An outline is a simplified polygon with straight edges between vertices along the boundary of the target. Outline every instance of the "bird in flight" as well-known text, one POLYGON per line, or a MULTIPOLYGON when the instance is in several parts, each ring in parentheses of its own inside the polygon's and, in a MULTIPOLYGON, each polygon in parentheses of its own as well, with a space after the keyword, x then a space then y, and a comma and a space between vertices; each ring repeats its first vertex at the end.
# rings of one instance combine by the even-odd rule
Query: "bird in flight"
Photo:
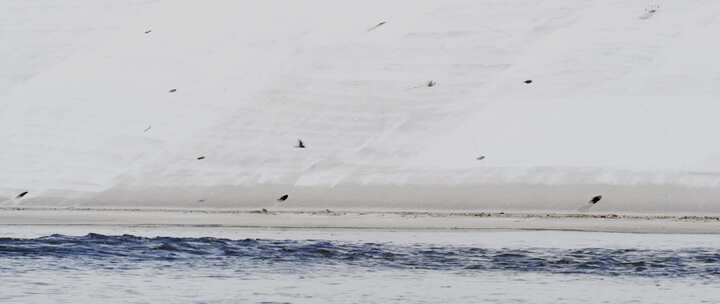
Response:
POLYGON ((197 160, 201 160, 205 159, 205 156, 201 156, 197 157, 197 160))
POLYGON ((524 82, 525 84, 529 84, 533 82, 532 80, 525 80, 524 82))
POLYGON ((279 199, 278 197, 277 201, 282 202, 287 200, 289 196, 290 195, 284 194, 286 195, 282 195, 279 199))
POLYGON ((145 34, 148 34, 152 32, 152 30, 147 30, 146 29, 145 34))
POLYGON ((177 89, 174 89, 174 88, 170 90, 169 89, 169 93, 173 93, 177 91, 177 89))
POLYGON ((22 198, 23 197, 29 193, 28 191, 25 191, 21 193, 16 196, 16 199, 22 198))
POLYGON ((145 132, 149 131, 152 127, 151 125, 147 125, 149 126, 143 131, 145 132))
POLYGON ((301 139, 298 139, 298 144, 294 147, 297 148, 306 148, 306 147, 301 139))
POLYGON ((432 80, 431 80, 427 83, 427 87, 434 87, 437 83, 432 80))
POLYGON ((478 157, 477 156, 476 160, 481 160, 485 159, 485 156, 483 155, 478 157))
POLYGON ((369 31, 367 32, 372 31, 385 24, 386 24, 386 21, 383 21, 374 26, 367 30, 369 31))

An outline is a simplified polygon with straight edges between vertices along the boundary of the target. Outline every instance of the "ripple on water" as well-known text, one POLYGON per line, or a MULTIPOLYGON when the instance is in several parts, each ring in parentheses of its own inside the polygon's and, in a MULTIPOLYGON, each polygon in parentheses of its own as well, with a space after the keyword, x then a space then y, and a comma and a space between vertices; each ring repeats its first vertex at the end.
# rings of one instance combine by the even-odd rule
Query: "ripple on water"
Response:
MULTIPOLYGON (((194 238, 159 237, 149 238, 127 235, 113 236, 92 233, 84 236, 53 235, 31 239, 0 238, 0 259, 12 260, 23 259, 80 259, 90 264, 110 269, 132 269, 138 267, 138 263, 163 262, 164 268, 179 264, 194 267, 218 267, 241 268, 272 264, 286 267, 328 265, 350 265, 376 269, 389 268, 434 270, 542 272, 603 275, 613 276, 676 277, 720 277, 720 250, 709 248, 689 248, 669 250, 588 248, 570 249, 543 248, 501 249, 428 245, 415 245, 405 246, 390 244, 338 242, 319 240, 276 240, 254 239, 233 240, 208 237, 194 238)), ((13 272, 15 267, 4 266, 0 272, 13 272)), ((57 263, 58 267, 69 267, 67 263, 57 263)))

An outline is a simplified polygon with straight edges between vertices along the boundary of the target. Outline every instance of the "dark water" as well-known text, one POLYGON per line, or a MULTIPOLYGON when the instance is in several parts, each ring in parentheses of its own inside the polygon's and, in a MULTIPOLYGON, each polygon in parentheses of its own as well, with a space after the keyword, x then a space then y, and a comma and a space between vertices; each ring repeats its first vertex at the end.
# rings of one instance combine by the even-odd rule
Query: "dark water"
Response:
MULTIPOLYGON (((412 269, 442 271, 503 271, 614 276, 713 278, 720 278, 720 249, 692 248, 659 250, 649 249, 616 249, 594 248, 564 249, 547 248, 497 249, 469 247, 340 242, 316 240, 277 240, 255 239, 234 240, 214 238, 140 237, 131 235, 113 236, 97 234, 90 234, 83 236, 54 235, 32 239, 0 238, 0 262, 34 260, 49 267, 61 267, 69 265, 79 268, 88 267, 94 269, 120 269, 160 263, 164 265, 203 268, 246 269, 250 268, 285 267, 350 266, 376 270, 389 269, 412 269)), ((10 267, 0 267, 0 272, 15 271, 10 267)))

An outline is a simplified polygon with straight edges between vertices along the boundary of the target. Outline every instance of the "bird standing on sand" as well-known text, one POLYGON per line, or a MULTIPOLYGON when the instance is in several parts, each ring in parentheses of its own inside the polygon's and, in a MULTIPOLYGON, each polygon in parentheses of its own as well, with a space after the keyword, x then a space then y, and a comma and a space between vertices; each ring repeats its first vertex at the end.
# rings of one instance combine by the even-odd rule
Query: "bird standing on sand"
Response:
POLYGON ((298 139, 298 144, 294 147, 297 148, 306 148, 306 147, 301 139, 298 139))
POLYGON ((289 195, 286 194, 277 199, 277 201, 282 202, 287 200, 289 196, 289 195))
POLYGON ((602 199, 602 195, 597 195, 593 197, 592 197, 585 205, 577 210, 580 212, 585 212, 589 211, 589 209, 595 205, 602 199))

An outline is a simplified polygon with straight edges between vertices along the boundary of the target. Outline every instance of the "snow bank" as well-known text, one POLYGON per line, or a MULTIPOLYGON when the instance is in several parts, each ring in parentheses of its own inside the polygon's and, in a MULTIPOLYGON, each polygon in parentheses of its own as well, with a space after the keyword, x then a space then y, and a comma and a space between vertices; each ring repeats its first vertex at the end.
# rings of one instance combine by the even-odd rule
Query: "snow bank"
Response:
POLYGON ((499 1, 477 0, 421 1, 212 1, 35 1, 9 0, 0 3, 0 163, 0 200, 6 205, 37 206, 98 206, 256 209, 262 207, 429 210, 575 210, 597 193, 604 198, 593 210, 604 212, 685 213, 720 213, 720 143, 713 138, 719 127, 720 63, 717 59, 720 2, 709 0, 665 1, 650 4, 658 10, 649 14, 647 1, 499 1), (293 148, 299 137, 308 145, 306 149, 293 148), (274 200, 284 194, 291 196, 281 206, 274 200), (19 200, 14 197, 25 190, 30 193, 19 200))

